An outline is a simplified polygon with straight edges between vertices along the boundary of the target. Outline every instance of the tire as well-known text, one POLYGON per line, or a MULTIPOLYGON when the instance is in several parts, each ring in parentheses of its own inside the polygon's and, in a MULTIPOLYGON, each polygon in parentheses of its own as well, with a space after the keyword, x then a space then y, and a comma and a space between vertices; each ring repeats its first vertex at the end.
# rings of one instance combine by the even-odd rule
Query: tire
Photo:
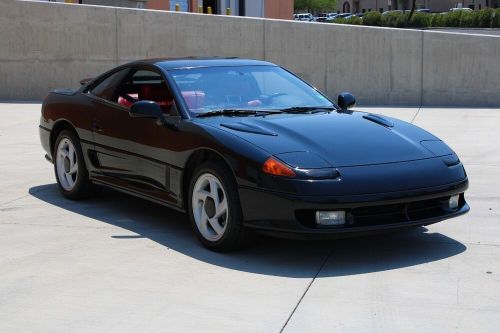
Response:
POLYGON ((76 200, 90 197, 96 193, 96 186, 92 184, 89 178, 79 139, 73 131, 65 129, 59 133, 55 142, 53 149, 54 170, 59 189, 62 194, 69 199, 76 200))
POLYGON ((253 232, 243 226, 243 218, 236 184, 227 168, 221 163, 214 161, 208 161, 198 166, 194 171, 189 185, 188 208, 189 218, 195 233, 202 244, 209 249, 216 251, 227 251, 239 249, 249 244, 253 239, 253 232))

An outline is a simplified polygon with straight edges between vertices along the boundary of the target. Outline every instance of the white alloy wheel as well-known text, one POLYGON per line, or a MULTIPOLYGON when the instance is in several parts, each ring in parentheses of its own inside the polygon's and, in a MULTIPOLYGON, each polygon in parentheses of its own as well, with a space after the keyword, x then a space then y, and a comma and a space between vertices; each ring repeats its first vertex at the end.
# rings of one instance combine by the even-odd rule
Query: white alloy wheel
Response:
POLYGON ((210 173, 203 173, 198 178, 194 186, 192 194, 192 211, 196 226, 203 237, 207 240, 212 242, 220 240, 222 238, 227 227, 227 222, 229 217, 228 204, 225 190, 220 180, 214 175, 210 173))
POLYGON ((56 154, 56 166, 57 176, 59 180, 60 184, 65 191, 72 191, 75 186, 77 180, 78 172, 78 160, 76 151, 74 146, 70 139, 65 136, 59 143, 57 147, 56 154))

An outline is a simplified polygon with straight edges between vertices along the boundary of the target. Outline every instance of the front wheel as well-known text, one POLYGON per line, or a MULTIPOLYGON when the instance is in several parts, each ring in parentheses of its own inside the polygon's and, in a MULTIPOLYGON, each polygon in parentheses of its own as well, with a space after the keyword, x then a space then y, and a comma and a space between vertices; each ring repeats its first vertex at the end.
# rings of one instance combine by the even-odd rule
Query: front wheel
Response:
POLYGON ((80 143, 78 138, 71 130, 63 130, 56 139, 53 151, 53 157, 55 173, 59 188, 62 194, 68 198, 73 199, 79 199, 91 196, 95 192, 96 188, 89 179, 80 143))
POLYGON ((224 251, 237 249, 242 247, 248 243, 252 236, 252 232, 243 226, 243 220, 236 185, 229 172, 221 163, 215 162, 208 162, 199 166, 194 172, 190 183, 188 205, 188 211, 193 228, 198 238, 207 248, 218 251, 224 251))

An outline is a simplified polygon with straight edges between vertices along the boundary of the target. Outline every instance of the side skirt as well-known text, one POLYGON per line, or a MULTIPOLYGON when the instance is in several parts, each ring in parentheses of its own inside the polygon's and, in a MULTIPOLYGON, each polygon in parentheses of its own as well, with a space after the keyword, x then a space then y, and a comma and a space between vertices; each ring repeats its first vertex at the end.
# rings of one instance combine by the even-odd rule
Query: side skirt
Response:
POLYGON ((117 190, 124 193, 143 199, 162 205, 180 212, 186 213, 186 210, 180 207, 173 205, 166 201, 150 196, 146 195, 143 193, 130 189, 106 182, 101 180, 91 179, 92 182, 97 185, 106 187, 117 190))

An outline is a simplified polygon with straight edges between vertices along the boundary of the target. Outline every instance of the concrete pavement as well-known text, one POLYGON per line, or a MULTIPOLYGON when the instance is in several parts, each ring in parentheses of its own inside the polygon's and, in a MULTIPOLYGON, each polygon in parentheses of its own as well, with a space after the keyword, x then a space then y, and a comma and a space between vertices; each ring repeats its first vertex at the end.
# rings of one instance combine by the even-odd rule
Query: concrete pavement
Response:
POLYGON ((499 332, 500 321, 500 109, 395 109, 373 108, 368 110, 412 121, 442 138, 459 154, 467 169, 471 184, 466 196, 472 208, 469 215, 411 231, 375 237, 321 242, 300 242, 264 238, 251 249, 229 254, 212 253, 201 247, 190 230, 185 216, 163 207, 108 190, 95 199, 79 202, 64 200, 57 191, 52 166, 44 160, 37 129, 40 106, 36 104, 3 104, 0 109, 0 332, 138 332, 330 332, 499 332))

